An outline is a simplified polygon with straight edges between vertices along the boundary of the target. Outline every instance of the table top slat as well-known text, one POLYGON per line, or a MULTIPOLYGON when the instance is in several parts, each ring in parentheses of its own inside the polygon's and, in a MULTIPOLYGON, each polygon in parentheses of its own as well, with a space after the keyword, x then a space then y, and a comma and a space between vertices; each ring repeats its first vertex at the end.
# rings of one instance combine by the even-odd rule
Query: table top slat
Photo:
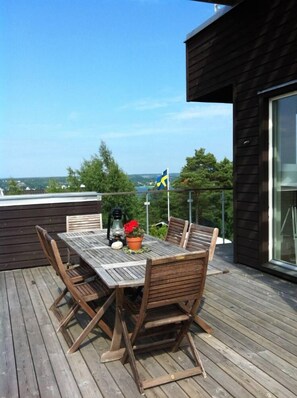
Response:
POLYGON ((106 234, 106 230, 92 230, 90 231, 76 231, 63 233, 59 233, 58 236, 85 261, 94 269, 104 282, 111 288, 119 286, 140 286, 144 284, 144 280, 146 264, 148 258, 158 258, 164 256, 170 256, 189 252, 187 250, 146 234, 142 244, 150 249, 142 253, 128 253, 123 250, 117 250, 113 249, 109 246, 106 234))

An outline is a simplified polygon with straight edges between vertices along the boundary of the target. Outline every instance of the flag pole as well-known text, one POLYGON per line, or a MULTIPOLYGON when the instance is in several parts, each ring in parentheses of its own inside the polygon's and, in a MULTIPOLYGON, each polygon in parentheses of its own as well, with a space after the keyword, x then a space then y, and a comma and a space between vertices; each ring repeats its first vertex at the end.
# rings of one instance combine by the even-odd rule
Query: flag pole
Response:
POLYGON ((168 221, 169 223, 170 215, 170 191, 169 193, 170 187, 170 183, 169 172, 169 168, 167 168, 167 203, 168 217, 168 221))

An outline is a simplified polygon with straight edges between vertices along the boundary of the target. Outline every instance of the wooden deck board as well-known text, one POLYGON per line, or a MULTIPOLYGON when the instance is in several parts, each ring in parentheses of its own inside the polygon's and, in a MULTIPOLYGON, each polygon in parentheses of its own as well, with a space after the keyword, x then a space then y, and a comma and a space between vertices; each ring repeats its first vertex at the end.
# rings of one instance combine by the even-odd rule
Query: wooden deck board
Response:
MULTIPOLYGON (((147 390, 145 395, 150 398, 188 397, 281 398, 296 398, 297 381, 297 285, 250 268, 229 263, 230 257, 221 247, 211 264, 222 271, 229 269, 229 273, 208 276, 200 316, 214 328, 213 336, 203 333, 198 326, 193 324, 194 339, 203 361, 208 378, 198 376, 147 390)), ((95 328, 75 354, 66 354, 68 347, 61 333, 56 333, 58 322, 49 308, 63 284, 50 267, 28 269, 0 272, 0 347, 1 351, 0 372, 0 398, 49 397, 75 398, 80 397, 112 397, 133 398, 141 397, 132 378, 129 364, 123 366, 120 361, 101 364, 100 356, 109 346, 110 342, 100 330, 95 328)), ((193 365, 185 348, 175 353, 157 352, 152 356, 141 356, 140 365, 141 372, 151 375, 159 375, 166 370, 183 368, 193 365)), ((79 314, 78 321, 72 321, 70 331, 76 337, 86 320, 84 314, 79 314)), ((69 306, 65 300, 60 309, 65 312, 69 306)))
POLYGON ((67 346, 63 339, 61 339, 61 335, 56 333, 57 322, 53 315, 48 310, 49 307, 42 304, 49 302, 48 297, 48 289, 40 275, 39 269, 31 269, 31 274, 29 269, 22 271, 24 272, 27 285, 31 283, 31 287, 29 290, 32 302, 40 327, 43 338, 56 379, 57 385, 60 391, 61 396, 81 397, 82 396, 78 387, 78 382, 76 380, 69 364, 69 358, 64 354, 67 350, 67 346))
POLYGON ((24 276, 20 270, 14 273, 18 293, 28 340, 37 380, 39 390, 43 391, 43 397, 60 397, 60 394, 47 352, 39 325, 32 305, 31 300, 25 281, 24 276))
POLYGON ((13 272, 15 273, 9 272, 6 275, 6 282, 11 322, 15 357, 19 392, 20 396, 36 396, 38 393, 38 385, 35 372, 34 359, 31 353, 29 342, 22 311, 21 302, 20 302, 14 276, 17 275, 18 271, 13 272))
POLYGON ((5 274, 3 271, 0 275, 0 298, 1 296, 0 305, 0 346, 1 350, 0 373, 0 397, 9 397, 13 398, 18 397, 18 380, 16 371, 13 342, 12 330, 10 320, 10 314, 6 286, 5 274))

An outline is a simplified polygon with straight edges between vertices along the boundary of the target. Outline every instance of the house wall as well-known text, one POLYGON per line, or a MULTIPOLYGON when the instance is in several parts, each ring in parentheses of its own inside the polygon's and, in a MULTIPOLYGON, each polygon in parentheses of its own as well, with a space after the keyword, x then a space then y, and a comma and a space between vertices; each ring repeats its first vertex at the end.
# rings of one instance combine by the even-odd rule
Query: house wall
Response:
POLYGON ((269 98, 284 92, 293 91, 297 77, 297 26, 296 22, 297 4, 296 0, 245 0, 186 41, 187 77, 187 101, 233 103, 234 183, 234 261, 249 265, 258 266, 268 261, 268 108, 269 98))
POLYGON ((58 243, 62 256, 66 260, 67 256, 66 247, 56 235, 59 232, 65 232, 66 228, 66 215, 83 214, 99 213, 101 208, 101 202, 97 201, 96 193, 93 197, 82 198, 75 198, 71 197, 57 200, 57 198, 44 198, 44 200, 39 199, 40 195, 36 195, 32 200, 28 199, 24 200, 19 197, 14 197, 14 200, 8 200, 4 196, 0 201, 0 271, 12 269, 48 265, 48 263, 41 248, 35 229, 35 225, 39 225, 46 229, 58 243))

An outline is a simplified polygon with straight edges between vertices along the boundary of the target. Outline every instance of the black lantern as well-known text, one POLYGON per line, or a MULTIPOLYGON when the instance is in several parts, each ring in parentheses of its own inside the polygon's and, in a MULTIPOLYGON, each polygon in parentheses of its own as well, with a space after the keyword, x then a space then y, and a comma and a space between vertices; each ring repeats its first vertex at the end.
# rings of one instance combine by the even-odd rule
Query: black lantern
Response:
POLYGON ((120 208, 114 208, 110 213, 108 218, 107 239, 109 240, 109 244, 110 246, 113 242, 120 241, 124 244, 125 244, 125 235, 123 225, 126 221, 126 216, 122 211, 120 208))

